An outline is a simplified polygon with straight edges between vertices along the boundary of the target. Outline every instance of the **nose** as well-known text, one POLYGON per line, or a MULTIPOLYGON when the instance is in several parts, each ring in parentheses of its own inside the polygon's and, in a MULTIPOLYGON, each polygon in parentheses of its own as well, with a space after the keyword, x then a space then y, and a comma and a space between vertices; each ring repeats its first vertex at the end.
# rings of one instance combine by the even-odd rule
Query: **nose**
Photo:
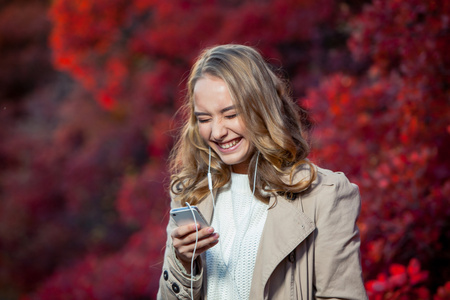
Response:
POLYGON ((212 139, 216 141, 220 141, 222 140, 226 137, 227 133, 227 129, 225 125, 220 121, 222 120, 216 120, 218 121, 213 121, 211 124, 211 135, 212 139))

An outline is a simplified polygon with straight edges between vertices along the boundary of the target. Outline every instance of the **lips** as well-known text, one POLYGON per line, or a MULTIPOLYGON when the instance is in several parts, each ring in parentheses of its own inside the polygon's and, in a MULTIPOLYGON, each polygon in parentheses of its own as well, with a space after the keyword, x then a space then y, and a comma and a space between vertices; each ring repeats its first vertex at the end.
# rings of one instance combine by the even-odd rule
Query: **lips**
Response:
POLYGON ((238 144, 241 140, 241 138, 236 138, 238 139, 235 139, 231 141, 229 141, 225 143, 217 143, 217 144, 220 148, 225 150, 229 149, 234 146, 238 144))

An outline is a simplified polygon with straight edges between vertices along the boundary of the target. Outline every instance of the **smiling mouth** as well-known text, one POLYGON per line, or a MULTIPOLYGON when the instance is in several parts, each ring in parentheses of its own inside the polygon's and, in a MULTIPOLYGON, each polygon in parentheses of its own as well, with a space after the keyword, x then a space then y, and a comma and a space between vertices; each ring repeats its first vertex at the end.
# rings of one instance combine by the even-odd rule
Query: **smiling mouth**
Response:
POLYGON ((239 139, 235 139, 226 143, 217 143, 218 146, 222 149, 228 149, 234 146, 240 142, 241 138, 237 138, 239 139))

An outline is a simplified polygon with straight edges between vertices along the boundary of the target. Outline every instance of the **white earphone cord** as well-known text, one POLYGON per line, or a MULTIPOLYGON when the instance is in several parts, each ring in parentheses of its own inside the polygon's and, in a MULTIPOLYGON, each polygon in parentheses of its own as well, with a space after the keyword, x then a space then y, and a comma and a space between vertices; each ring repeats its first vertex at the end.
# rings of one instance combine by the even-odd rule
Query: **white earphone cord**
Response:
POLYGON ((215 211, 215 201, 214 196, 212 191, 213 189, 212 179, 211 172, 211 149, 209 146, 209 156, 208 171, 207 176, 208 182, 208 186, 211 193, 213 203, 213 207, 215 211))
MULTIPOLYGON (((196 237, 195 241, 194 248, 191 260, 191 273, 190 280, 191 298, 192 300, 194 299, 193 294, 193 283, 194 277, 193 272, 194 274, 194 269, 195 253, 197 249, 198 239, 198 227, 195 215, 192 208, 188 202, 185 202, 186 206, 187 205, 191 212, 194 220, 194 222, 196 225, 196 237)), ((211 164, 211 148, 209 148, 209 155, 208 172, 207 176, 208 182, 208 186, 212 196, 213 204, 214 209, 215 207, 215 202, 212 190, 213 189, 211 173, 210 174, 211 164)))
POLYGON ((193 294, 193 277, 195 254, 197 248, 198 238, 198 227, 195 215, 192 208, 188 202, 184 203, 188 206, 192 214, 194 221, 194 222, 196 225, 196 236, 194 248, 191 260, 191 274, 190 279, 191 283, 190 287, 191 291, 191 298, 192 300, 194 299, 193 294))

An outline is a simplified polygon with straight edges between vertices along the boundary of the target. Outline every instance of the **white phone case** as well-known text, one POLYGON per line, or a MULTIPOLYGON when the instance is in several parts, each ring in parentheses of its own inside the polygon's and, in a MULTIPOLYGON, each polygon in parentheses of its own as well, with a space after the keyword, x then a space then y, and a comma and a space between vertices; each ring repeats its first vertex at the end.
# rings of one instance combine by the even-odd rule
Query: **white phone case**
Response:
POLYGON ((196 206, 191 206, 192 210, 188 207, 183 207, 172 209, 170 210, 170 214, 178 226, 189 225, 187 224, 192 224, 194 223, 194 219, 192 213, 196 214, 195 215, 196 221, 199 225, 200 223, 200 228, 210 227, 209 226, 209 225, 196 206))

